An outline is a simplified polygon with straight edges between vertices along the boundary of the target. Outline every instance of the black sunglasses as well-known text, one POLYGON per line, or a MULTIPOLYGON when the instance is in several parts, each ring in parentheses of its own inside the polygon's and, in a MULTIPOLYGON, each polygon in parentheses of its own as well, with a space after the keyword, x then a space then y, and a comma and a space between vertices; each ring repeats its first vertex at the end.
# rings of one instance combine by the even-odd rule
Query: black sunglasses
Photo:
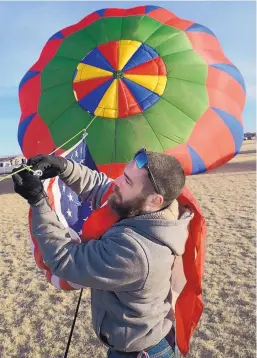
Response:
POLYGON ((138 167, 139 168, 146 168, 148 171, 149 177, 152 183, 157 194, 160 194, 160 191, 156 183, 149 167, 148 158, 147 159, 146 149, 144 148, 142 148, 135 154, 134 159, 135 160, 138 167))

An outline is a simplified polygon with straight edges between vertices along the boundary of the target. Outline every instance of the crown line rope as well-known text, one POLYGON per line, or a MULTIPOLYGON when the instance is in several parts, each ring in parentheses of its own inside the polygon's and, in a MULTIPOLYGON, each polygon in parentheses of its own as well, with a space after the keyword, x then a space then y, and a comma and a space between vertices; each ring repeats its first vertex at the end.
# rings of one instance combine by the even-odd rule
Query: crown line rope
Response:
MULTIPOLYGON (((98 116, 96 114, 93 118, 85 128, 81 130, 76 134, 68 140, 62 144, 62 145, 58 147, 53 151, 48 155, 51 155, 53 154, 60 149, 65 145, 71 141, 75 138, 80 134, 87 131, 87 130, 93 122, 98 116)), ((0 177, 0 182, 6 179, 10 178, 14 175, 25 170, 27 170, 31 172, 33 172, 34 175, 38 175, 37 171, 31 170, 32 166, 30 166, 24 165, 23 168, 20 169, 14 173, 7 175, 1 178, 0 177)))

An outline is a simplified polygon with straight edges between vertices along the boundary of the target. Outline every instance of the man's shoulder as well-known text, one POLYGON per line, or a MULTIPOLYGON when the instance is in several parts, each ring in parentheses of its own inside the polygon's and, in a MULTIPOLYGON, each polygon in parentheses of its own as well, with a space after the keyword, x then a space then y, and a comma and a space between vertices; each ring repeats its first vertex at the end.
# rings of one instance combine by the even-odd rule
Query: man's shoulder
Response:
POLYGON ((140 231, 137 227, 137 225, 131 225, 124 220, 120 221, 119 221, 106 231, 106 232, 103 236, 105 237, 112 236, 114 235, 126 240, 128 239, 135 238, 136 238, 141 235, 140 232, 140 231))
POLYGON ((116 241, 118 240, 120 243, 129 241, 130 242, 137 241, 137 240, 141 235, 136 228, 128 225, 119 225, 115 224, 115 225, 108 229, 102 237, 102 239, 110 239, 116 241))
POLYGON ((137 231, 137 229, 133 227, 122 225, 114 225, 109 229, 108 229, 102 237, 101 239, 104 240, 108 241, 110 245, 119 245, 119 247, 125 247, 129 250, 133 250, 135 254, 136 253, 141 254, 145 257, 145 251, 143 241, 144 243, 145 238, 144 234, 137 231))
POLYGON ((155 238, 150 236, 146 233, 136 226, 132 226, 123 224, 125 225, 115 225, 106 232, 102 237, 104 240, 108 240, 110 244, 113 240, 113 245, 117 244, 121 247, 126 248, 133 251, 133 253, 141 256, 147 258, 147 262, 149 260, 149 256, 152 256, 151 252, 153 252, 156 250, 156 246, 160 246, 160 242, 155 238))

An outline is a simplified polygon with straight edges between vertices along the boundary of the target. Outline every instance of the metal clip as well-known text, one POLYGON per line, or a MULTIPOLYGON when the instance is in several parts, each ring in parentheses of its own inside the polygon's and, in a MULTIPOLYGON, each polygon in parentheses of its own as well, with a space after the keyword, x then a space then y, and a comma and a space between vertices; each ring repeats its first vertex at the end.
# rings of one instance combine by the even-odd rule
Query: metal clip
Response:
POLYGON ((33 175, 38 177, 39 178, 43 175, 43 171, 41 170, 34 170, 32 169, 28 166, 24 164, 23 166, 24 168, 25 169, 33 173, 33 175))
POLYGON ((42 176, 43 175, 43 171, 41 170, 34 170, 36 171, 32 170, 33 171, 33 175, 38 177, 38 178, 42 176))

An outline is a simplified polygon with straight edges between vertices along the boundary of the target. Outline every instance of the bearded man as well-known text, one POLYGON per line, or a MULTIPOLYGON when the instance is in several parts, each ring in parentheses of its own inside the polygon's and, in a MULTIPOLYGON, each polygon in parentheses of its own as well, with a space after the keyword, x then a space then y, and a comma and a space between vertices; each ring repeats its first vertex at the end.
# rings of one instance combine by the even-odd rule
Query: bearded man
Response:
MULTIPOLYGON (((171 317, 171 287, 172 267, 176 256, 183 255, 188 234, 188 225, 193 216, 190 210, 179 206, 177 200, 185 184, 185 174, 178 160, 171 156, 141 149, 135 155, 125 168, 123 174, 114 181, 113 192, 108 199, 108 205, 119 216, 119 220, 98 239, 80 243, 72 242, 68 229, 64 227, 49 204, 40 179, 27 170, 13 176, 15 191, 26 199, 31 206, 33 235, 39 246, 45 263, 55 276, 91 288, 91 300, 93 328, 97 336, 108 348, 108 358, 165 357, 175 357, 175 332, 171 317)), ((81 197, 82 201, 91 201, 93 210, 99 208, 103 196, 113 184, 113 180, 98 172, 64 158, 45 155, 40 155, 29 159, 28 164, 35 170, 43 170, 42 180, 59 175, 62 181, 81 197)))

